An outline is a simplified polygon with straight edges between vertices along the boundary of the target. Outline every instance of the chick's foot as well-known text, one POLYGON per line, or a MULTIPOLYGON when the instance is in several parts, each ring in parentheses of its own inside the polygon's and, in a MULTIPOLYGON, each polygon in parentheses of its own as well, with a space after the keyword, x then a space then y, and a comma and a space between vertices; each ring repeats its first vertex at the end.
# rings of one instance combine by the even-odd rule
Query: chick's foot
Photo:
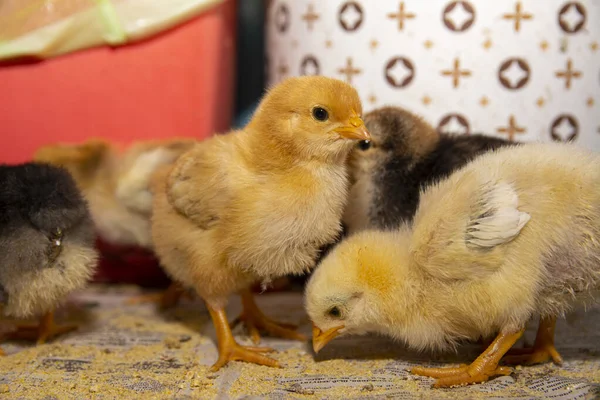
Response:
POLYGON ((242 346, 237 343, 233 337, 231 330, 229 326, 224 309, 214 309, 208 305, 208 309, 216 329, 218 344, 219 357, 216 363, 211 367, 211 371, 216 372, 230 361, 244 361, 272 367, 279 367, 279 362, 260 353, 271 352, 275 350, 268 348, 246 346, 242 346))
POLYGON ((43 344, 48 340, 75 330, 78 328, 78 324, 69 324, 57 325, 54 321, 54 312, 49 312, 42 317, 39 324, 35 325, 30 325, 20 324, 16 326, 17 330, 5 334, 3 338, 7 340, 28 340, 37 341, 37 344, 43 344))
POLYGON ((140 295, 133 296, 129 298, 125 301, 125 304, 130 305, 136 305, 146 303, 160 303, 164 295, 163 291, 156 293, 148 293, 140 295))
POLYGON ((471 384, 484 382, 495 376, 502 375, 509 375, 513 372, 511 367, 495 367, 494 369, 476 370, 470 365, 454 368, 428 368, 416 367, 411 370, 413 374, 435 378, 438 378, 433 386, 437 388, 446 387, 461 386, 471 384))
POLYGON ((529 365, 543 363, 551 360, 558 365, 562 364, 563 360, 554 345, 554 334, 556 322, 556 318, 553 317, 549 318, 541 318, 538 329, 534 345, 532 348, 515 349, 511 349, 503 360, 505 363, 513 365, 520 365, 518 364, 529 365))
POLYGON ((512 369, 508 367, 499 367, 498 364, 500 360, 505 354, 523 334, 523 330, 516 333, 500 333, 492 343, 473 363, 453 368, 428 368, 416 367, 411 369, 411 373, 418 375, 437 378, 433 386, 436 388, 460 386, 471 384, 484 382, 495 376, 502 375, 511 375, 512 369))
POLYGON ((211 368, 211 372, 216 372, 230 361, 244 361, 260 365, 263 365, 273 367, 279 367, 279 363, 273 359, 260 354, 274 351, 273 349, 260 347, 246 346, 241 346, 233 340, 233 343, 225 345, 219 348, 219 357, 216 363, 211 368))
POLYGON ((254 344, 260 343, 260 331, 263 331, 272 336, 295 340, 304 341, 308 340, 306 336, 297 332, 297 326, 292 324, 277 322, 264 315, 255 303, 253 295, 250 291, 244 291, 241 293, 243 309, 242 315, 235 320, 234 324, 243 321, 254 344))
POLYGON ((184 294, 187 298, 191 297, 184 287, 174 281, 164 292, 146 294, 132 297, 127 300, 125 304, 134 305, 145 303, 157 303, 162 310, 167 309, 175 306, 184 294))

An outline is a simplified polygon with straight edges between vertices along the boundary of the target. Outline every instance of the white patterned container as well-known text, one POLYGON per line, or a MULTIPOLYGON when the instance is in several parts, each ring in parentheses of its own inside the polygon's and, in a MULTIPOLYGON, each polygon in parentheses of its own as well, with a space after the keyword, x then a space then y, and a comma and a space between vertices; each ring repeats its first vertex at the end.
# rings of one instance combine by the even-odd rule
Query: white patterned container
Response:
POLYGON ((354 85, 360 93, 366 111, 385 105, 401 105, 423 116, 440 130, 463 133, 480 132, 521 141, 572 140, 584 147, 600 151, 600 0, 576 1, 552 0, 481 0, 461 1, 439 0, 352 0, 274 0, 269 2, 267 13, 267 64, 269 85, 289 75, 318 74, 344 79, 354 85))

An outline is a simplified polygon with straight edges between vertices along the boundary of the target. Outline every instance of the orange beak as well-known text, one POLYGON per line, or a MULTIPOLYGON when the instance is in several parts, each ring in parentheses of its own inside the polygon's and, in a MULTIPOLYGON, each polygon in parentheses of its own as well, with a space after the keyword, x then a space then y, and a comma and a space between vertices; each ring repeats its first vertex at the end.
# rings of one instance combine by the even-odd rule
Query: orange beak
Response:
POLYGON ((362 119, 358 116, 354 116, 349 119, 348 124, 339 128, 335 129, 336 133, 345 138, 353 140, 371 140, 371 136, 366 127, 362 119))
POLYGON ((342 326, 335 327, 323 332, 317 327, 313 323, 313 349, 317 354, 326 344, 339 335, 339 330, 344 328, 343 324, 342 326))

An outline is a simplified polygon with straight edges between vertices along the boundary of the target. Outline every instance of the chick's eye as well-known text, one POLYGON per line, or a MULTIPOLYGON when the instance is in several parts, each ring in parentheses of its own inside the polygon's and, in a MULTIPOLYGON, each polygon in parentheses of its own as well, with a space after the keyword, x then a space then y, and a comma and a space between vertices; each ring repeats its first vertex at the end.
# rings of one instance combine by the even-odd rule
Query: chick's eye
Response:
POLYGON ((335 318, 340 318, 341 316, 341 312, 338 307, 333 307, 328 311, 328 315, 335 318))
POLYGON ((359 142, 358 145, 359 148, 364 151, 368 150, 371 146, 371 142, 368 140, 363 140, 359 142))
POLYGON ((328 111, 321 107, 316 107, 312 109, 312 114, 315 119, 319 121, 324 121, 328 120, 328 111))
POLYGON ((48 265, 51 266, 56 260, 61 253, 63 248, 63 231, 59 228, 55 228, 57 229, 53 230, 48 238, 50 242, 47 248, 46 253, 48 260, 48 265))

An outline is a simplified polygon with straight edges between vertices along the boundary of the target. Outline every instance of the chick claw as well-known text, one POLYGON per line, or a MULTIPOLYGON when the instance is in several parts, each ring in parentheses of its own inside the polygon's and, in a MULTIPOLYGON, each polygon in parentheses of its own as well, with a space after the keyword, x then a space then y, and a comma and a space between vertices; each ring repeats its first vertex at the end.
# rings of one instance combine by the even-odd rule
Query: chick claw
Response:
POLYGON ((416 367, 411 370, 411 373, 417 375, 438 378, 433 386, 437 388, 460 386, 471 384, 484 382, 497 375, 509 375, 513 372, 512 368, 506 367, 497 367, 493 370, 489 371, 479 371, 468 365, 464 365, 456 368, 430 368, 416 367))
POLYGON ((544 363, 551 360, 560 366, 564 361, 554 346, 553 345, 549 347, 540 349, 533 348, 519 349, 514 350, 521 350, 516 352, 511 352, 509 356, 507 356, 502 360, 506 363, 512 365, 530 365, 544 363))
POLYGON ((185 288, 175 281, 163 292, 139 295, 129 298, 126 302, 127 305, 136 305, 146 303, 158 303, 161 310, 165 310, 174 307, 182 296, 192 299, 191 294, 185 290, 185 288))
POLYGON ((241 321, 243 321, 254 344, 260 343, 260 330, 264 331, 273 336, 294 340, 307 341, 307 336, 296 332, 297 326, 292 324, 278 322, 271 319, 262 313, 256 304, 252 295, 249 291, 242 292, 242 301, 244 309, 241 316, 237 318, 231 323, 232 327, 241 321))
POLYGON ((555 318, 550 318, 546 319, 541 319, 533 348, 512 349, 507 352, 508 356, 503 359, 505 363, 513 365, 520 365, 518 364, 528 365, 544 363, 550 360, 559 365, 563 364, 563 360, 554 345, 554 331, 556 322, 555 318))
POLYGON ((73 324, 56 325, 54 322, 54 317, 52 311, 43 316, 39 325, 17 325, 17 330, 4 335, 3 339, 14 340, 37 340, 37 344, 44 344, 48 340, 54 337, 62 335, 77 329, 79 325, 73 324))
POLYGON ((249 346, 242 346, 234 342, 234 344, 227 346, 219 351, 219 357, 216 363, 211 368, 211 372, 216 372, 230 361, 243 361, 273 367, 280 367, 278 361, 260 354, 263 353, 273 352, 275 349, 249 346))
POLYGON ((235 341, 230 328, 225 311, 222 307, 213 307, 207 303, 207 307, 215 326, 217 338, 218 352, 219 356, 217 362, 211 367, 211 371, 215 372, 225 365, 230 361, 244 361, 266 366, 279 367, 279 363, 275 360, 258 353, 270 352, 274 349, 249 346, 241 346, 235 341))
POLYGON ((260 313, 260 315, 247 313, 244 313, 232 322, 232 326, 236 326, 239 322, 243 322, 253 343, 256 344, 260 343, 260 330, 264 331, 273 336, 289 339, 303 341, 307 340, 306 336, 296 332, 297 326, 292 324, 277 322, 260 313))
POLYGON ((131 305, 136 305, 146 303, 160 303, 164 296, 162 292, 157 293, 150 293, 139 295, 137 295, 127 299, 124 304, 131 305))
POLYGON ((469 365, 464 365, 454 368, 430 368, 416 367, 411 369, 411 373, 418 375, 437 378, 433 386, 437 388, 459 386, 484 382, 497 375, 509 375, 514 371, 509 367, 499 367, 498 364, 500 360, 506 353, 523 334, 524 329, 513 333, 501 332, 481 355, 469 365))

